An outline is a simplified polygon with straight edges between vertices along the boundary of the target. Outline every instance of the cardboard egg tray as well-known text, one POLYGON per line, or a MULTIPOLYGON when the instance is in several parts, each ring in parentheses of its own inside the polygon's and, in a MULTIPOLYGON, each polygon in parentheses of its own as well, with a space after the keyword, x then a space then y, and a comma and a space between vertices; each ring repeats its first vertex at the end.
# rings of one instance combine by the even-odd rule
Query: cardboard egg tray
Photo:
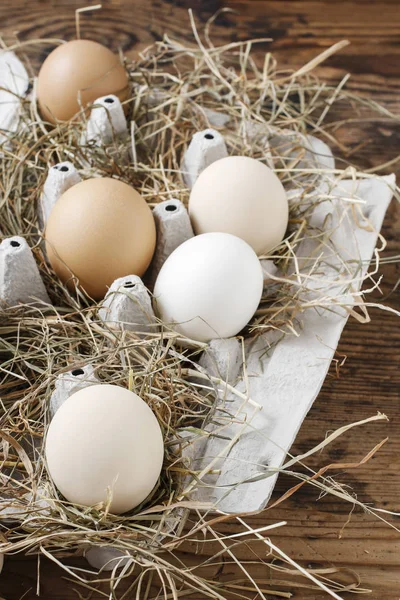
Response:
MULTIPOLYGON (((213 422, 219 421, 219 425, 209 425, 202 436, 188 446, 187 457, 206 485, 195 489, 196 499, 210 502, 220 510, 229 513, 255 511, 265 507, 271 495, 276 479, 299 429, 321 388, 348 317, 356 313, 359 291, 371 260, 395 181, 394 176, 344 179, 336 174, 333 156, 327 145, 311 136, 303 136, 302 140, 310 163, 331 173, 320 185, 319 193, 324 193, 331 200, 315 206, 312 218, 314 228, 322 229, 329 226, 332 230, 331 243, 337 251, 334 255, 329 247, 321 247, 312 239, 303 240, 296 252, 297 271, 293 271, 290 281, 294 294, 301 284, 297 274, 306 272, 315 253, 323 254, 325 266, 312 276, 305 287, 310 306, 302 312, 297 334, 280 336, 274 330, 250 339, 212 340, 200 358, 200 365, 219 391, 213 422), (228 422, 223 421, 227 404, 235 418, 228 422), (322 288, 327 299, 326 308, 316 298, 322 288), (360 219, 355 221, 353 211, 355 205, 361 208, 360 219), (347 270, 339 282, 337 276, 345 261, 347 270), (341 299, 334 311, 331 307, 333 297, 341 299)), ((31 251, 22 237, 4 239, 0 247, 0 301, 7 306, 30 302, 50 302, 31 251)), ((139 277, 131 275, 115 280, 103 302, 99 313, 100 319, 145 334, 156 322, 149 294, 139 277)), ((173 199, 158 204, 153 212, 157 228, 157 246, 149 278, 154 281, 163 263, 175 248, 194 234, 183 203, 173 199)), ((24 67, 12 52, 0 54, 0 102, 0 120, 4 129, 14 131, 18 120, 18 102, 14 94, 21 95, 28 90, 28 78, 24 67)), ((195 133, 182 162, 183 177, 190 189, 204 168, 228 153, 221 131, 210 128, 195 133)), ((130 137, 119 99, 112 96, 113 102, 97 101, 88 120, 85 139, 101 145, 113 136, 130 137)), ((81 180, 71 161, 50 167, 41 198, 38 217, 41 225, 45 224, 52 207, 62 193, 81 180)), ((89 363, 78 373, 65 373, 57 382, 50 401, 50 410, 52 415, 71 393, 98 380, 89 363)), ((279 269, 270 261, 262 261, 267 285, 281 283, 279 269)), ((267 144, 290 144, 293 133, 269 129, 267 144)), ((208 118, 215 127, 220 127, 230 118, 222 113, 215 113, 208 118)), ((248 132, 249 139, 266 133, 252 124, 248 132)), ((190 478, 186 483, 186 496, 195 487, 190 478)))

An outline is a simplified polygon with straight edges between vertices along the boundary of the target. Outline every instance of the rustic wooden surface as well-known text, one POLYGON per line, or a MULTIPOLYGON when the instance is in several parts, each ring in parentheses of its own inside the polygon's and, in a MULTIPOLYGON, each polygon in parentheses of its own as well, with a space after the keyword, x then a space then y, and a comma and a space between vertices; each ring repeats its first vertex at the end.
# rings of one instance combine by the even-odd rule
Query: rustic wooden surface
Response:
MULTIPOLYGON (((275 41, 258 49, 260 59, 267 48, 273 50, 283 66, 299 66, 333 43, 346 37, 352 44, 329 60, 319 71, 322 76, 336 81, 348 71, 353 74, 348 87, 379 101, 400 116, 400 10, 398 0, 330 1, 287 0, 273 1, 249 0, 224 2, 215 0, 103 0, 103 10, 82 17, 83 35, 130 54, 160 38, 164 31, 187 40, 191 38, 187 13, 189 7, 194 9, 200 25, 218 9, 230 6, 236 13, 224 13, 215 21, 214 40, 220 42, 257 37, 271 36, 275 41)), ((349 320, 338 350, 338 358, 347 357, 339 378, 329 377, 307 418, 292 450, 296 453, 305 451, 324 438, 326 432, 381 411, 388 415, 390 423, 369 425, 344 437, 309 463, 313 468, 342 459, 359 460, 382 438, 389 436, 389 440, 377 456, 364 467, 337 475, 338 480, 351 486, 362 502, 400 512, 400 363, 399 358, 400 336, 397 318, 389 313, 371 310, 372 322, 364 326, 349 320)), ((348 518, 350 506, 331 497, 318 499, 315 489, 306 487, 280 507, 252 518, 253 526, 285 519, 289 525, 270 538, 296 560, 307 566, 322 567, 344 567, 359 574, 363 587, 372 590, 369 597, 378 600, 400 600, 400 532, 356 510, 345 529, 341 531, 348 518)), ((75 34, 74 9, 86 3, 69 0, 58 1, 38 0, 3 0, 0 4, 0 26, 5 40, 11 41, 16 32, 21 40, 43 37, 73 38, 75 34)), ((349 160, 367 168, 400 155, 400 127, 380 121, 343 127, 339 130, 340 138, 350 147, 349 160)), ((17 556, 7 559, 0 580, 0 595, 7 600, 35 598, 37 561, 17 556)), ((67 600, 78 597, 76 584, 60 579, 62 573, 56 566, 42 560, 40 597, 49 600, 67 600)), ((389 242, 385 257, 400 254, 400 208, 394 201, 384 224, 384 233, 389 242)), ((383 295, 388 294, 400 276, 400 264, 384 265, 383 295)), ((287 586, 277 588, 292 591, 295 598, 317 600, 328 596, 316 591, 287 586)), ((276 498, 294 483, 282 476, 277 485, 276 498)), ((271 574, 261 565, 252 572, 267 581, 271 574)), ((394 292, 386 302, 399 309, 399 294, 394 292)), ((221 575, 232 579, 239 572, 228 566, 221 575)), ((393 526, 399 527, 399 518, 388 516, 393 526)), ((38 63, 45 55, 44 47, 36 58, 38 63)), ((400 175, 399 162, 391 167, 400 175)), ((188 546, 186 555, 196 550, 188 546)))

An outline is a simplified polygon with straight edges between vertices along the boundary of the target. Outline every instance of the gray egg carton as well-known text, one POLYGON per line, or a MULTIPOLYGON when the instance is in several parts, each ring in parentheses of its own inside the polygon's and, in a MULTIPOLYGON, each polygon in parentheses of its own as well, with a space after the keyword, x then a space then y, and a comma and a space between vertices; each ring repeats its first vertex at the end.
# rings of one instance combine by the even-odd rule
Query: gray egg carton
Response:
MULTIPOLYGON (((187 481, 187 495, 196 488, 195 499, 213 503, 222 511, 230 513, 261 510, 267 504, 280 469, 300 427, 322 385, 349 313, 344 307, 335 311, 306 309, 301 316, 302 326, 298 336, 278 336, 275 332, 262 334, 256 341, 212 340, 200 359, 200 366, 208 375, 218 391, 213 424, 208 425, 205 436, 184 450, 194 471, 203 471, 204 488, 187 481), (226 414, 226 408, 237 417, 216 432, 215 423, 226 414), (206 468, 212 460, 214 472, 211 476, 206 468), (246 373, 242 365, 243 353, 246 358, 246 373)), ((335 180, 334 159, 328 146, 312 136, 306 136, 256 123, 246 123, 245 132, 249 145, 256 144, 263 149, 265 161, 274 168, 274 150, 290 146, 294 138, 305 147, 305 160, 297 166, 313 165, 332 171, 329 189, 323 189, 332 199, 316 207, 312 218, 315 226, 324 228, 328 218, 332 226, 340 221, 340 226, 334 233, 336 246, 365 274, 376 244, 378 234, 392 195, 394 176, 374 177, 361 181, 350 179, 335 180), (355 228, 339 200, 343 195, 362 204, 371 226, 355 228)), ((49 302, 31 251, 23 238, 4 240, 0 247, 0 301, 9 307, 22 302, 49 302)), ((125 284, 134 276, 115 281, 100 308, 98 317, 108 324, 150 332, 156 320, 151 308, 151 299, 140 280, 134 282, 138 289, 127 291, 125 284)), ((206 111, 211 128, 195 133, 183 160, 182 171, 186 185, 191 189, 199 175, 207 166, 227 155, 226 143, 217 128, 227 124, 229 116, 213 111, 206 111)), ((193 234, 186 211, 177 200, 171 199, 155 208, 158 242, 150 277, 154 280, 164 261, 175 248, 193 234), (175 204, 176 210, 167 211, 168 203, 175 204)), ((94 106, 88 121, 85 140, 101 145, 128 132, 119 101, 109 103, 104 96, 94 106)), ((42 225, 61 193, 80 180, 72 165, 69 174, 56 166, 48 176, 42 201, 42 225)), ((50 405, 52 414, 72 392, 97 382, 93 367, 85 364, 80 374, 63 374, 57 381, 50 405)), ((338 266, 328 255, 325 271, 315 275, 315 290, 336 275, 338 266)), ((92 563, 97 569, 112 560, 128 558, 117 551, 99 558, 99 548, 92 551, 92 563)), ((316 251, 314 240, 304 240, 296 252, 297 261, 303 262, 316 251)), ((279 273, 273 263, 264 261, 265 280, 279 281, 279 273)), ((344 299, 350 309, 354 306, 359 289, 355 287, 344 299)), ((337 292, 332 284, 330 294, 337 292)), ((312 285, 308 294, 313 298, 312 285)), ((188 439, 187 432, 181 432, 188 439)))

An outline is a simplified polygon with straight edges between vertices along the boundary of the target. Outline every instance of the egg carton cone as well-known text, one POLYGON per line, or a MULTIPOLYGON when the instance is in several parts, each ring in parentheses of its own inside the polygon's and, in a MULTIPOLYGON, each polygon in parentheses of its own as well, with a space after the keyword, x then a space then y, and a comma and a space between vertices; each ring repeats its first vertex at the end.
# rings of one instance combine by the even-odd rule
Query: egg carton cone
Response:
POLYGON ((7 142, 9 134, 17 130, 20 117, 20 108, 21 106, 20 99, 26 95, 29 85, 29 78, 26 70, 23 64, 13 52, 3 50, 0 54, 0 143, 7 142))
POLYGON ((38 305, 51 303, 41 277, 33 254, 25 239, 19 236, 14 236, 9 238, 4 239, 0 245, 0 308, 14 307, 20 304, 34 304, 38 305))
POLYGON ((268 166, 274 169, 276 159, 284 156, 286 161, 299 160, 296 168, 303 169, 314 167, 318 167, 325 170, 333 170, 335 167, 335 161, 329 146, 321 140, 311 135, 306 135, 287 129, 280 129, 266 124, 247 121, 245 124, 245 132, 249 145, 257 144, 264 148, 268 166))
POLYGON ((128 552, 124 552, 116 548, 105 546, 91 546, 85 553, 85 557, 90 566, 99 571, 111 571, 117 568, 129 567, 133 560, 132 556, 128 552))
POLYGON ((127 123, 122 105, 118 97, 111 94, 99 98, 95 101, 91 110, 89 118, 87 122, 86 131, 83 136, 82 143, 94 141, 98 145, 109 144, 117 138, 128 136, 128 128, 127 123))
MULTIPOLYGON (((93 546, 87 548, 84 554, 87 561, 92 567, 98 571, 110 571, 117 569, 128 568, 132 563, 133 557, 128 551, 124 551, 114 547, 106 546, 93 546)), ((149 551, 153 543, 156 549, 158 544, 169 534, 176 535, 178 530, 182 527, 183 509, 174 509, 173 516, 168 514, 163 523, 163 533, 158 533, 151 542, 148 541, 146 546, 149 551)))
POLYGON ((243 361, 243 354, 241 342, 239 338, 226 338, 224 339, 215 339, 210 341, 207 348, 202 354, 199 361, 200 366, 204 368, 207 373, 212 376, 221 379, 221 383, 226 382, 230 384, 235 384, 239 378, 242 371, 243 361))
POLYGON ((43 232, 51 212, 55 204, 62 194, 73 186, 81 181, 81 177, 73 164, 69 161, 63 161, 49 168, 46 180, 44 184, 43 191, 38 209, 38 214, 39 226, 43 232))
POLYGON ((140 278, 135 275, 120 277, 114 281, 106 295, 99 310, 99 318, 105 323, 138 333, 147 333, 156 331, 157 325, 157 321, 152 306, 150 294, 140 278))
MULTIPOLYGON (((195 496, 196 500, 210 502, 222 511, 229 513, 255 511, 265 508, 272 493, 279 471, 304 419, 321 389, 350 311, 356 306, 360 284, 371 260, 386 210, 391 200, 395 177, 391 176, 356 181, 352 179, 338 181, 330 191, 331 201, 317 205, 312 216, 313 226, 324 228, 328 219, 333 227, 332 241, 341 252, 335 257, 326 249, 327 258, 324 272, 315 273, 313 282, 309 287, 310 303, 314 300, 313 290, 324 288, 326 293, 335 297, 341 293, 341 305, 334 310, 308 308, 302 314, 299 336, 287 335, 278 340, 276 331, 262 335, 254 342, 246 342, 246 378, 235 386, 235 393, 229 393, 223 385, 212 423, 219 423, 208 428, 203 439, 199 440, 191 468, 201 472, 213 460, 213 471, 220 471, 218 475, 203 475, 204 487, 199 487, 195 496), (344 197, 364 203, 363 212, 368 221, 355 228, 352 216, 353 205, 350 201, 345 208, 339 199, 344 197), (343 258, 350 267, 346 279, 354 279, 353 288, 349 293, 345 280, 341 285, 337 281, 337 274, 343 258), (226 420, 225 409, 236 415, 235 420, 226 420), (362 264, 362 275, 358 272, 362 264)), ((300 269, 306 266, 318 243, 309 239, 302 242, 297 253, 300 269)))
POLYGON ((273 278, 277 277, 279 272, 278 268, 272 260, 268 259, 261 259, 260 262, 263 272, 264 280, 264 284, 263 295, 268 293, 268 289, 272 281, 273 283, 273 278))
POLYGON ((209 128, 202 131, 196 132, 193 136, 189 146, 185 153, 181 167, 184 180, 187 186, 191 189, 200 174, 203 170, 214 162, 229 155, 228 154, 224 138, 219 132, 214 129, 209 128))
POLYGON ((153 216, 155 221, 157 237, 156 247, 150 270, 150 282, 153 287, 160 270, 166 260, 175 249, 184 242, 194 236, 193 230, 187 210, 179 200, 174 199, 158 203, 153 210, 153 216))
MULTIPOLYGON (((132 563, 133 557, 127 550, 124 551, 114 547, 93 545, 87 548, 84 555, 89 565, 98 571, 111 571, 115 569, 129 568, 132 563)), ((153 544, 156 549, 159 543, 170 534, 177 535, 177 533, 182 526, 183 513, 184 509, 174 509, 171 515, 167 515, 163 522, 163 533, 156 534, 153 540, 145 542, 147 549, 151 550, 153 544)), ((136 560, 139 558, 136 555, 136 560)))
POLYGON ((288 160, 298 158, 299 149, 295 149, 299 142, 303 145, 300 151, 305 150, 304 158, 298 164, 298 168, 306 168, 315 165, 326 171, 335 169, 335 161, 329 146, 321 140, 311 135, 306 135, 288 130, 279 130, 275 128, 271 128, 269 140, 270 148, 275 149, 278 154, 284 154, 288 160))
POLYGON ((4 497, 0 499, 0 518, 2 522, 10 525, 15 524, 29 524, 34 527, 35 522, 39 521, 45 517, 50 515, 52 502, 49 491, 46 486, 39 486, 34 492, 28 492, 19 497, 17 501, 13 498, 6 498, 4 497))
MULTIPOLYGON (((224 127, 230 122, 230 115, 204 107, 199 108, 199 112, 207 118, 208 122, 211 127, 224 127)), ((149 108, 155 109, 169 98, 168 94, 163 90, 153 86, 145 101, 149 108)), ((141 94, 141 85, 133 83, 133 90, 135 98, 141 94)))
POLYGON ((94 368, 90 363, 84 366, 75 368, 67 372, 61 374, 57 377, 54 390, 50 398, 49 406, 50 416, 52 418, 65 401, 73 394, 86 387, 101 383, 95 372, 94 368))

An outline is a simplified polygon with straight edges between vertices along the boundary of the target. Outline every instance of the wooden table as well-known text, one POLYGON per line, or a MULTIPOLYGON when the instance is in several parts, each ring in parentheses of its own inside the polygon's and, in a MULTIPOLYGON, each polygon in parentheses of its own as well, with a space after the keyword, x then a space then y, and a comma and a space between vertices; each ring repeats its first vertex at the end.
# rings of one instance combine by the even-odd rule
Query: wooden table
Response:
MULTIPOLYGON (((332 44, 346 37, 352 44, 333 57, 319 70, 320 76, 336 81, 347 72, 353 73, 347 88, 374 98, 400 116, 400 12, 398 0, 311 1, 215 0, 103 0, 103 9, 82 17, 83 36, 102 42, 116 50, 120 47, 129 55, 159 39, 164 32, 187 40, 191 39, 187 8, 193 8, 200 26, 218 9, 229 5, 236 13, 222 13, 214 28, 214 42, 224 42, 253 37, 271 36, 275 41, 258 49, 259 59, 267 48, 273 50, 283 66, 298 67, 332 44)), ((399 320, 390 313, 371 310, 372 322, 363 326, 350 319, 338 348, 337 359, 347 357, 338 377, 329 377, 307 418, 292 450, 294 454, 307 450, 323 439, 326 433, 350 422, 370 416, 380 411, 388 415, 390 422, 373 424, 352 431, 308 463, 315 468, 341 459, 358 461, 379 441, 388 436, 389 440, 378 454, 363 467, 338 474, 336 479, 351 486, 362 502, 400 512, 400 401, 399 320)), ((360 574, 363 588, 372 589, 371 598, 378 600, 398 600, 400 596, 400 531, 355 510, 348 521, 351 506, 330 496, 317 500, 317 492, 311 487, 304 488, 278 508, 251 518, 254 526, 286 519, 288 525, 270 538, 293 558, 304 565, 316 567, 345 567, 360 574)), ((73 38, 75 34, 74 9, 85 4, 69 0, 2 0, 0 7, 1 31, 8 42, 16 31, 21 40, 43 37, 73 38)), ((399 155, 400 124, 380 122, 356 123, 340 130, 340 136, 350 149, 349 160, 368 168, 399 155)), ((9 600, 35 598, 37 561, 21 557, 7 558, 0 580, 0 595, 9 600)), ((76 585, 60 578, 62 574, 58 568, 42 559, 40 597, 50 600, 77 598, 76 585)), ((394 200, 385 221, 383 232, 389 242, 385 257, 400 254, 400 207, 394 200)), ((388 264, 383 267, 382 295, 387 295, 400 278, 400 264, 388 264)), ((296 597, 317 600, 328 596, 315 590, 284 587, 278 588, 293 591, 296 597)), ((275 498, 293 484, 292 480, 282 476, 278 481, 275 498)), ((399 295, 395 291, 386 302, 399 309, 399 295)), ((260 565, 258 575, 265 580, 269 577, 268 570, 260 565)), ((398 518, 386 515, 387 520, 396 528, 400 522, 398 518)), ((230 567, 225 572, 234 576, 236 570, 230 567)), ((391 167, 399 173, 400 161, 391 167)))

